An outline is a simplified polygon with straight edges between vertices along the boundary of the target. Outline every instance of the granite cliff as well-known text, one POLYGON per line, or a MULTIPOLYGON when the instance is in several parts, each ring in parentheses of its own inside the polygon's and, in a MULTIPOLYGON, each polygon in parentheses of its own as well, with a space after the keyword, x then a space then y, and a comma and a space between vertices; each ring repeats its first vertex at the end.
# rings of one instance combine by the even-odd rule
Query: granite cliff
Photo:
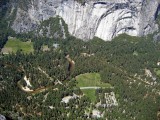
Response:
MULTIPOLYGON (((17 10, 16 14, 15 19, 12 25, 12 29, 18 33, 21 33, 31 31, 37 29, 38 25, 40 25, 42 21, 46 20, 52 17, 60 16, 65 22, 68 26, 69 33, 74 36, 86 40, 91 39, 95 36, 100 38, 106 41, 112 39, 120 34, 124 33, 128 34, 132 36, 143 36, 154 32, 158 30, 158 26, 155 22, 156 17, 158 13, 159 3, 157 0, 100 0, 87 0, 80 2, 77 0, 29 0, 27 7, 23 9, 19 6, 17 6, 17 10)), ((16 7, 11 8, 15 9, 16 7)))

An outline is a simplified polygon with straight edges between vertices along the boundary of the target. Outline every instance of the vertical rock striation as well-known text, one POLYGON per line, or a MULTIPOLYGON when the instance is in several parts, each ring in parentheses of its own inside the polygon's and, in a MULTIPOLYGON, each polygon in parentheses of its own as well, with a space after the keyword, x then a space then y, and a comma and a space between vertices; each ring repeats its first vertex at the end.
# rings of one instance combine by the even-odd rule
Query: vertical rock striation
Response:
POLYGON ((87 0, 82 3, 80 3, 74 0, 31 0, 27 10, 23 10, 22 8, 18 7, 16 18, 13 23, 12 28, 18 33, 23 32, 27 32, 33 30, 35 30, 41 21, 49 19, 51 17, 59 16, 62 17, 68 26, 69 32, 72 35, 85 40, 91 39, 96 36, 104 40, 110 40, 120 34, 124 33, 128 34, 132 36, 141 36, 146 35, 155 31, 158 30, 158 25, 156 25, 155 20, 159 4, 157 0, 87 0))

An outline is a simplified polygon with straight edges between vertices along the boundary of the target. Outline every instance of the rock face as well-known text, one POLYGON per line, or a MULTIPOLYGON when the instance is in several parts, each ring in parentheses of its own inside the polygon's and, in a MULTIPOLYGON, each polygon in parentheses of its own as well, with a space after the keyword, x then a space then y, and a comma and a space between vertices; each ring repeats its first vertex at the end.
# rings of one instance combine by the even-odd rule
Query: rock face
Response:
POLYGON ((51 17, 59 16, 62 17, 68 26, 69 33, 72 35, 85 40, 91 39, 96 36, 104 40, 110 40, 120 34, 124 33, 128 34, 132 36, 141 36, 146 35, 155 31, 158 30, 158 26, 155 24, 155 20, 159 4, 157 0, 100 0, 87 0, 82 3, 80 3, 74 0, 29 0, 31 1, 29 5, 27 10, 22 10, 19 6, 17 11, 16 18, 13 23, 12 28, 18 33, 23 32, 27 32, 33 30, 37 28, 41 21, 49 19, 51 17))
POLYGON ((0 120, 6 120, 6 117, 0 114, 0 120))

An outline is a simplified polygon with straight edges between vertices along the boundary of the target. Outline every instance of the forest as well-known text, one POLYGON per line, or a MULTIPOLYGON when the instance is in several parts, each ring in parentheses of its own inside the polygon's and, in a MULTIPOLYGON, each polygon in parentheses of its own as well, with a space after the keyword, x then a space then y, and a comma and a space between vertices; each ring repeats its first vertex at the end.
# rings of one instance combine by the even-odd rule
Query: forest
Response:
POLYGON ((83 119, 89 119, 93 118, 91 110, 95 109, 95 108, 105 113, 101 119, 109 118, 109 120, 116 119, 142 119, 147 120, 156 119, 160 103, 159 90, 160 81, 154 69, 160 69, 160 66, 157 66, 157 63, 160 59, 160 43, 156 43, 152 41, 151 37, 145 38, 141 38, 131 37, 124 34, 116 38, 112 41, 108 42, 103 41, 97 38, 87 42, 77 39, 71 36, 66 39, 58 39, 40 38, 33 41, 34 52, 26 54, 21 51, 17 51, 16 53, 11 53, 7 55, 1 54, 1 70, 0 82, 1 88, 0 96, 2 96, 0 102, 0 113, 15 119, 18 117, 25 119, 83 119), (101 82, 108 83, 113 86, 114 89, 97 89, 95 93, 96 99, 95 103, 92 103, 90 99, 86 96, 83 93, 77 85, 76 76, 85 73, 100 73, 101 82), (114 92, 119 106, 105 107, 100 106, 98 107, 94 106, 100 101, 103 103, 104 99, 104 93, 114 92), (65 57, 68 53, 71 59, 75 61, 75 67, 73 72, 68 78, 68 62, 65 57), (24 86, 28 84, 24 81, 25 76, 29 79, 32 86, 28 86, 31 90, 37 91, 28 93, 23 91, 17 84, 24 86), (66 104, 60 101, 66 96, 73 96, 75 93, 78 97, 75 99, 71 100, 66 104), (145 75, 145 69, 149 69, 152 74, 152 77, 145 75), (51 49, 47 51, 42 51, 41 46, 46 45, 51 49), (40 90, 37 92, 41 88, 49 88, 41 92, 40 90), (55 48, 53 44, 59 44, 59 47, 55 48), (87 109, 89 109, 89 115, 85 114, 87 109), (88 54, 88 56, 83 56, 84 52, 88 54))
MULTIPOLYGON (((67 26, 63 20, 57 16, 57 17, 42 22, 41 26, 38 27, 37 32, 33 31, 28 33, 18 34, 13 31, 10 26, 14 17, 14 15, 7 18, 5 16, 8 7, 4 7, 0 12, 0 50, 12 43, 9 47, 14 47, 12 38, 20 44, 31 43, 32 50, 25 52, 22 47, 16 46, 16 49, 12 52, 5 54, 1 51, 0 56, 0 114, 14 120, 18 119, 31 120, 39 119, 42 120, 84 120, 88 119, 113 120, 154 120, 158 119, 160 108, 160 41, 153 41, 153 35, 149 35, 144 37, 134 37, 124 34, 118 36, 111 41, 104 41, 96 37, 89 41, 81 40, 69 35, 67 26), (80 87, 86 87, 85 80, 89 80, 94 83, 89 84, 99 88, 95 89, 83 89, 80 87), (50 31, 53 36, 49 38, 46 35, 48 31, 47 26, 50 25, 51 27, 50 31), (62 26, 64 27, 66 33, 64 38, 62 31, 62 26), (42 30, 43 34, 37 34, 42 30), (82 84, 77 82, 80 81, 85 82, 82 84), (75 65, 72 68, 71 63, 75 65), (10 24, 6 21, 10 20, 10 24), (77 77, 82 76, 78 80, 77 77), (62 25, 59 25, 61 20, 62 25)), ((3 0, 3 5, 7 5, 6 4, 3 0)), ((78 1, 83 3, 83 0, 78 1)))

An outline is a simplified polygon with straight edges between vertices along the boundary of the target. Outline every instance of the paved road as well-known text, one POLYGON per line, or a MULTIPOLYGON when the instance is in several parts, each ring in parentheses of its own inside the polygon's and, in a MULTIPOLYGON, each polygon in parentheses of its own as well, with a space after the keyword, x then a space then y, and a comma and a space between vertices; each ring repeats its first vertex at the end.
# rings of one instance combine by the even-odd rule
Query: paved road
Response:
POLYGON ((80 87, 81 91, 83 89, 100 89, 102 87, 96 87, 92 86, 90 87, 80 87))

